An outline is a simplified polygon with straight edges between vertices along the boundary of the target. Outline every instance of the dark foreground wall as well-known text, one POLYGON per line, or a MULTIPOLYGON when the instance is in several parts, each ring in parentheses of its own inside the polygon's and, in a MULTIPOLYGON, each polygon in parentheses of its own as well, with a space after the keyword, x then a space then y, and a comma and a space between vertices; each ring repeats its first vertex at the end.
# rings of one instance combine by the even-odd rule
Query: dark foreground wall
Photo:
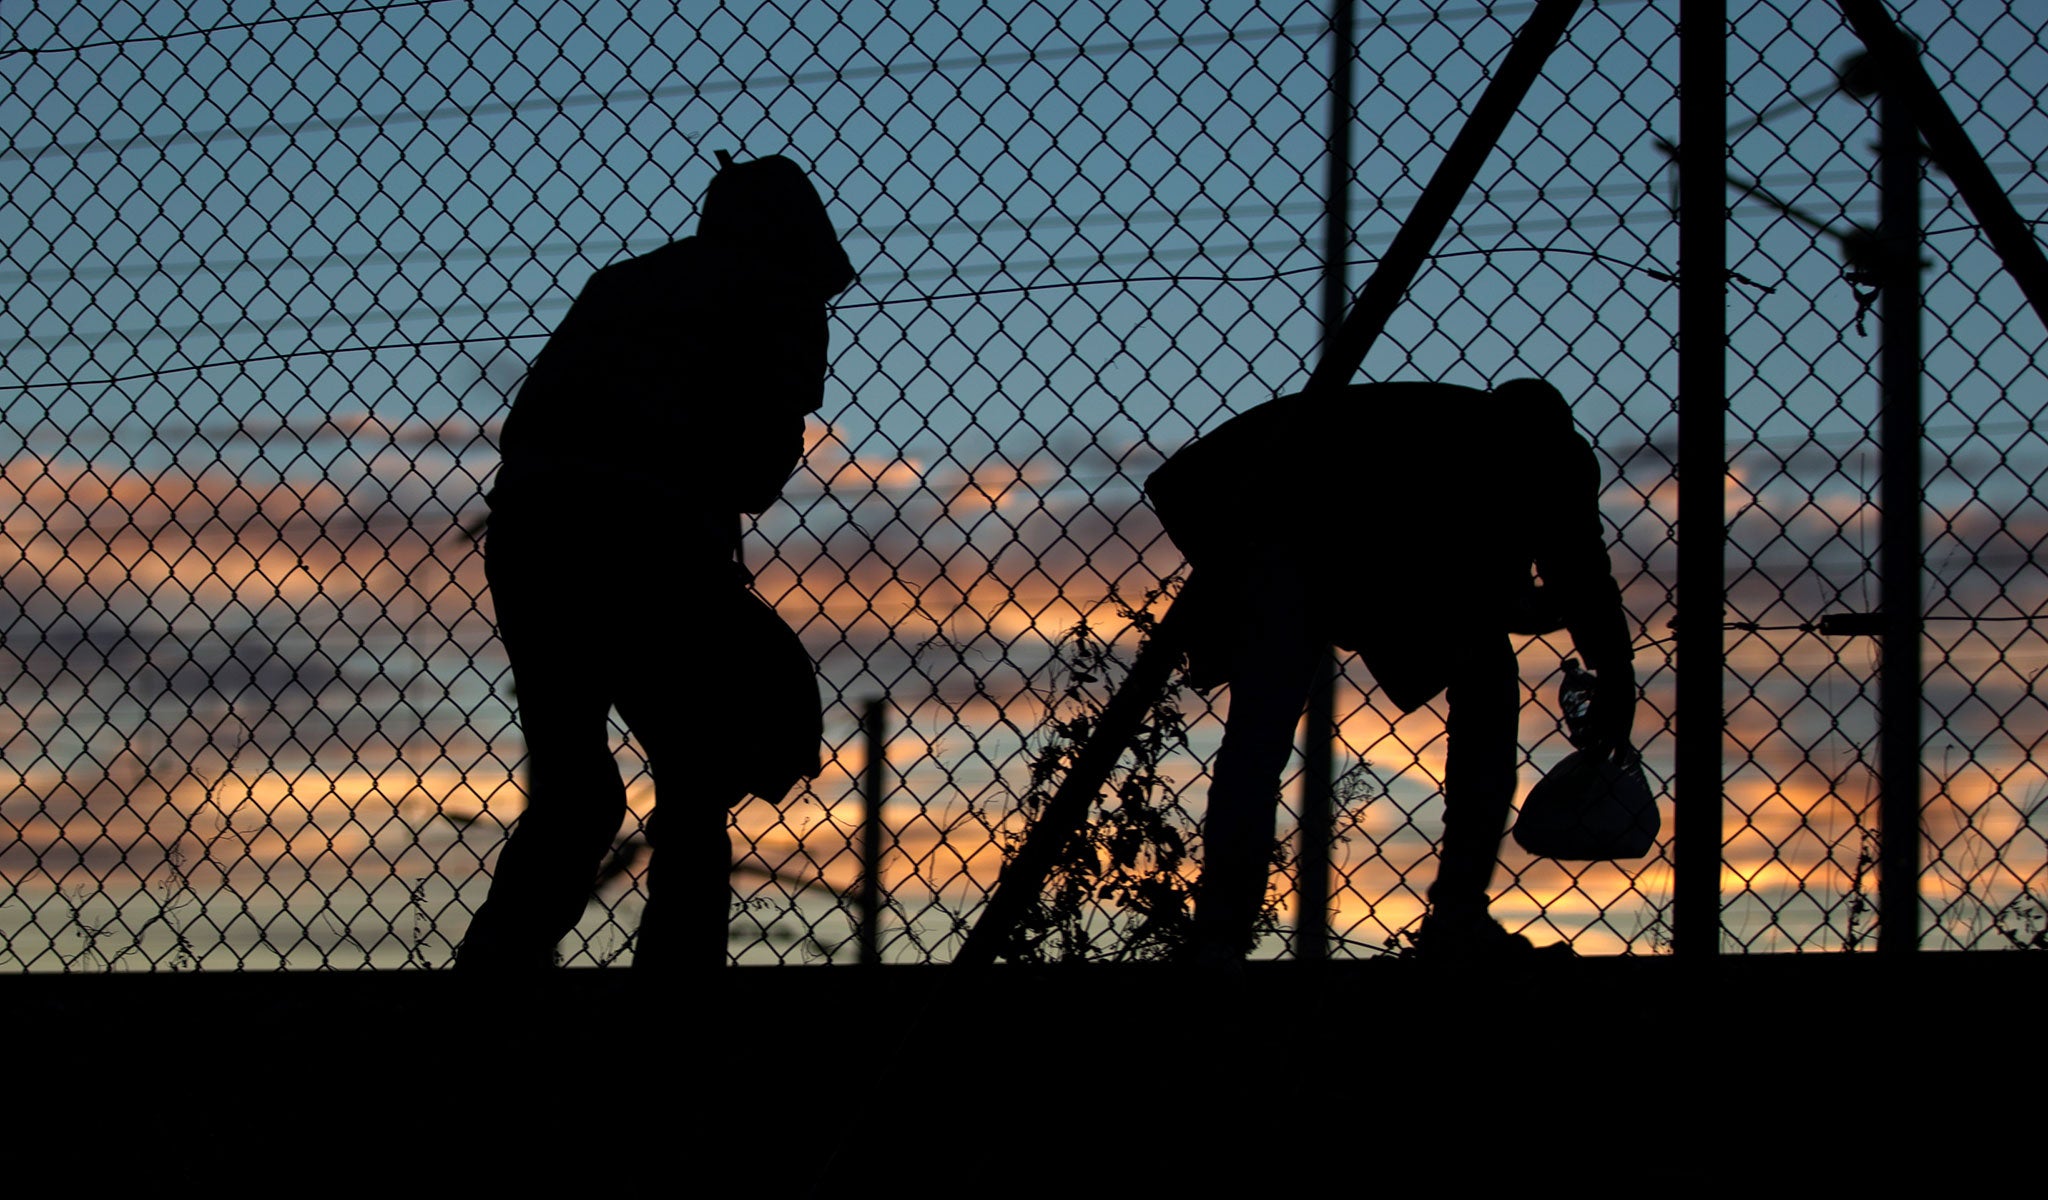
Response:
POLYGON ((1869 1175, 1900 1153, 1967 1175, 2001 1159, 2001 1092, 2039 1093, 2044 1063, 2035 1027, 2048 955, 1746 956, 1698 965, 1665 959, 1589 959, 1515 971, 1453 970, 1392 961, 1322 967, 1259 963, 1231 975, 1159 969, 741 969, 658 989, 618 972, 568 971, 524 987, 474 983, 445 973, 39 976, 0 980, 14 1112, 46 1130, 17 1144, 44 1157, 144 1176, 196 1160, 236 1178, 343 1183, 352 1191, 521 1184, 569 1171, 595 1192, 655 1183, 768 1195, 997 1195, 1166 1189, 1197 1194, 1321 1193, 1445 1177, 1488 1186, 1663 1183, 1701 1172, 1758 1182, 1761 1152, 1786 1159, 1768 1172, 1869 1175), (1904 1140, 1879 1132, 1888 1114, 1906 1120, 1904 1140))

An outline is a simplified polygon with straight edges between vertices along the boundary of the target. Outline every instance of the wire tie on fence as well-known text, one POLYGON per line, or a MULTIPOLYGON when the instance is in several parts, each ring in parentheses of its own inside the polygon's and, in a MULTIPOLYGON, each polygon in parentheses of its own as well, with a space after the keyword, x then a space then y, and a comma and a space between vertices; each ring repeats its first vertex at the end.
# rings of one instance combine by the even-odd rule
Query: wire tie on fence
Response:
POLYGON ((1738 271, 1731 269, 1726 269, 1726 276, 1729 281, 1745 285, 1755 289, 1761 294, 1766 295, 1774 294, 1777 289, 1775 285, 1764 284, 1738 271))
POLYGON ((1880 613, 1834 613, 1825 615, 1818 622, 1818 630, 1824 636, 1839 637, 1878 636, 1884 633, 1884 616, 1880 613))

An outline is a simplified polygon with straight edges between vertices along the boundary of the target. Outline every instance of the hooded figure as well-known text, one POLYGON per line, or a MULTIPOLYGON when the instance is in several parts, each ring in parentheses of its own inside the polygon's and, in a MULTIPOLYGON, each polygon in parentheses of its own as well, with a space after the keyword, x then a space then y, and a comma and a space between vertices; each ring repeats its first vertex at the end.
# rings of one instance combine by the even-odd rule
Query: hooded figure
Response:
POLYGON ((794 162, 776 156, 726 166, 708 188, 696 235, 596 271, 535 361, 505 423, 501 444, 503 464, 491 498, 495 518, 519 506, 619 508, 646 504, 716 516, 737 531, 739 513, 760 513, 774 501, 803 456, 803 418, 821 405, 827 364, 827 302, 856 278, 815 189, 794 162))
POLYGON ((489 898, 474 917, 457 958, 465 969, 524 969, 551 966, 556 944, 579 920, 628 807, 611 746, 608 714, 615 707, 640 744, 658 784, 659 813, 650 826, 649 901, 635 941, 635 966, 723 963, 730 896, 729 808, 750 793, 775 801, 821 768, 822 716, 814 669, 797 637, 754 592, 738 556, 743 515, 768 509, 802 460, 805 417, 820 407, 827 368, 827 302, 855 279, 817 192, 796 164, 779 156, 725 165, 708 188, 696 235, 597 270, 535 360, 504 424, 485 562, 528 751, 527 805, 496 864, 489 898))
POLYGON ((1515 793, 1520 685, 1509 634, 1565 630, 1598 676, 1595 741, 1601 754, 1625 752, 1636 701, 1629 629, 1603 540, 1597 461, 1557 390, 1540 380, 1516 380, 1489 391, 1432 383, 1387 383, 1281 397, 1233 418, 1172 456, 1145 486, 1165 529, 1190 562, 1189 676, 1197 688, 1231 685, 1230 709, 1205 817, 1205 868, 1197 893, 1197 954, 1221 961, 1243 956, 1265 893, 1279 781, 1317 663, 1329 644, 1356 651, 1389 698, 1408 712, 1449 691, 1445 831, 1419 948, 1448 958, 1530 948, 1526 940, 1503 931, 1487 914, 1488 886, 1515 793))

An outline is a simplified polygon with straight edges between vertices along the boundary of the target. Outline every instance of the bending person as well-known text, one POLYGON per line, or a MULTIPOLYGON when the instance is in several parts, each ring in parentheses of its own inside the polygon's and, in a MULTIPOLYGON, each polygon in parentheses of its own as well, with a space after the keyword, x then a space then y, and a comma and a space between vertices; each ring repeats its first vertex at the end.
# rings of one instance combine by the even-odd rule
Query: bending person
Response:
POLYGON ((650 826, 649 900, 635 940, 635 966, 723 964, 730 899, 729 809, 750 793, 775 800, 820 769, 821 711, 814 669, 796 636, 754 592, 738 556, 742 515, 767 509, 803 458, 805 416, 820 407, 827 364, 827 301, 855 278, 816 191, 796 164, 776 156, 733 165, 726 155, 706 194, 696 235, 596 271, 536 360, 505 422, 485 555, 488 581, 510 664, 528 757, 527 805, 498 859, 486 903, 475 914, 456 959, 460 968, 514 970, 550 967, 557 943, 579 921, 628 806, 611 747, 607 714, 615 707, 640 743, 658 785, 659 812, 650 826))
POLYGON ((1604 544, 1596 460, 1557 389, 1538 380, 1517 380, 1489 392, 1431 382, 1358 385, 1321 396, 1284 396, 1237 416, 1173 456, 1145 485, 1164 526, 1189 561, 1189 681, 1202 690, 1228 682, 1231 700, 1204 821, 1205 865, 1196 893, 1196 960, 1233 961, 1248 953, 1263 902, 1275 833, 1279 783, 1314 673, 1329 644, 1357 651, 1390 700, 1408 712, 1448 692, 1445 830, 1417 950, 1443 958, 1530 950, 1528 939, 1507 933, 1488 913, 1490 883, 1515 792, 1520 684, 1509 634, 1565 630, 1597 676, 1595 752, 1626 752, 1636 699, 1628 625, 1604 544))

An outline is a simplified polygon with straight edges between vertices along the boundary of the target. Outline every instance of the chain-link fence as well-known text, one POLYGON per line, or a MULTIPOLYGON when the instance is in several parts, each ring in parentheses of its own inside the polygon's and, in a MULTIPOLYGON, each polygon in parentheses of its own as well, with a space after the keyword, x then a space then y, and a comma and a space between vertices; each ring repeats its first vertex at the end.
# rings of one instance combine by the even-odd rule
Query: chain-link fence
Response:
MULTIPOLYGON (((1150 469, 1195 434, 1304 380, 1319 341, 1332 64, 1353 55, 1357 125, 1344 215, 1355 287, 1400 222, 1532 5, 1395 0, 1358 7, 1354 45, 1337 46, 1327 3, 620 3, 601 0, 421 0, 332 6, 144 1, 0 9, 0 335, 6 570, 0 946, 24 970, 445 964, 521 802, 519 739, 477 549, 498 424, 531 356, 593 268, 688 233, 718 151, 790 154, 812 170, 862 278, 834 310, 831 390, 801 473, 746 539, 757 582, 820 662, 827 700, 828 771, 790 803, 739 808, 732 953, 742 962, 851 960, 858 947, 863 704, 884 696, 889 730, 876 940, 887 961, 947 961, 1022 827, 1033 767, 1103 692, 1103 652, 1132 644, 1125 616, 1181 564, 1138 492, 1150 469)), ((1875 928, 1876 653, 1869 638, 1824 635, 1820 617, 1877 608, 1877 340, 1866 251, 1877 222, 1876 132, 1855 38, 1829 0, 1785 0, 1732 11, 1726 166, 1730 220, 1724 946, 1749 951, 1861 947, 1875 928)), ((1537 374, 1558 384, 1603 455, 1615 562, 1638 639, 1647 769, 1669 778, 1676 449, 1676 4, 1589 0, 1366 365, 1365 376, 1479 384, 1537 374)), ((1925 172, 1925 945, 1990 948, 2038 940, 2048 896, 2043 631, 2043 331, 1944 177, 1925 172)), ((1333 953, 1381 954, 1417 921, 1441 823, 1442 709, 1400 715, 1352 663, 1340 683, 1333 953)), ((2024 217, 2043 211, 2048 14, 2018 3, 1904 5, 1934 78, 2024 217)), ((1598 954, 1666 948, 1673 879, 1668 847, 1636 864, 1564 865, 1505 850, 1494 909, 1509 925, 1598 954)), ((566 961, 629 960, 654 789, 621 733, 633 812, 566 961)), ((1156 826, 1194 837, 1225 697, 1182 696, 1188 745, 1157 754, 1156 826)), ((1565 753, 1552 699, 1566 640, 1523 646, 1525 782, 1565 753)), ((1076 919, 1097 955, 1140 953, 1132 913, 1105 899, 1076 919)), ((1294 918, 1291 867, 1275 871, 1273 955, 1294 918)))

